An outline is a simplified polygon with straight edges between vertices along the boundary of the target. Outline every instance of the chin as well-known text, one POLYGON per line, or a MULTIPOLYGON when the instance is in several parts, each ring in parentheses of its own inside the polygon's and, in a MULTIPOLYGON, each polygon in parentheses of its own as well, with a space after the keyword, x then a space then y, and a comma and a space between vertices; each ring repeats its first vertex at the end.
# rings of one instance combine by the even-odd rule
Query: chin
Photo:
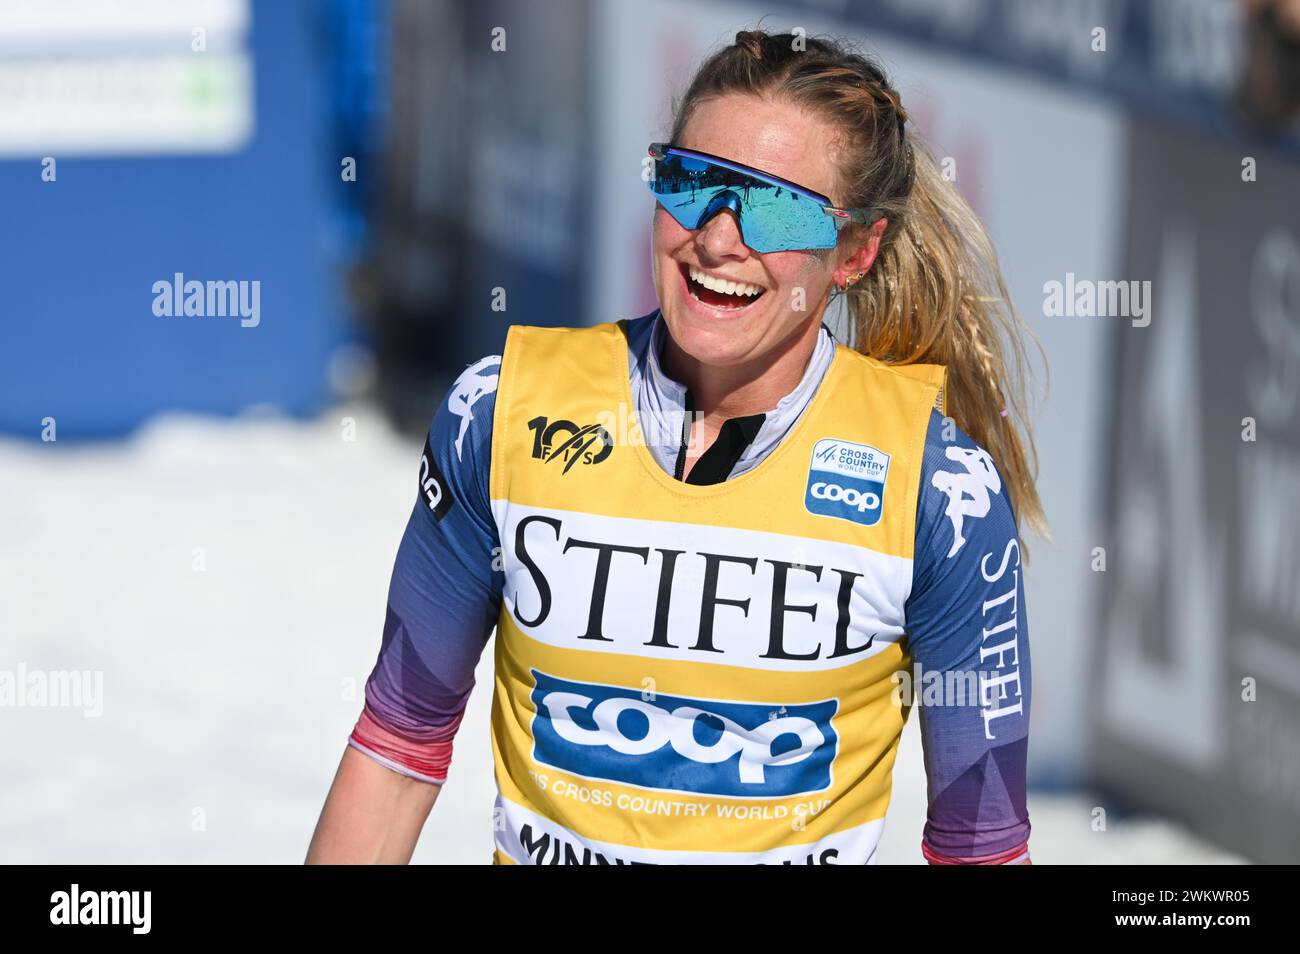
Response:
POLYGON ((771 324, 770 305, 766 294, 745 308, 713 308, 693 296, 681 281, 660 291, 661 311, 669 331, 678 347, 697 361, 711 366, 727 366, 742 363, 753 358, 771 324))
POLYGON ((761 314, 741 319, 703 314, 679 301, 660 308, 669 332, 679 349, 702 364, 719 367, 743 363, 752 358, 761 337, 761 321, 757 322, 752 319, 761 319, 761 314))

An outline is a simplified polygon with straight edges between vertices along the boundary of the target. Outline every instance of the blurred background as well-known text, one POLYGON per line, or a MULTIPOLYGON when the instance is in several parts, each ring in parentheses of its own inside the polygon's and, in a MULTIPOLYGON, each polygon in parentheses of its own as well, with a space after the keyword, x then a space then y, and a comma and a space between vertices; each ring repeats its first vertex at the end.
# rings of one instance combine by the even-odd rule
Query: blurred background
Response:
MULTIPOLYGON (((761 0, 477 0, 0 0, 0 837, 0 860, 11 862, 294 862, 301 861, 379 646, 389 571, 413 499, 420 439, 446 386, 470 360, 501 350, 507 324, 583 325, 643 314, 656 306, 647 261, 652 202, 639 176, 646 143, 666 136, 672 103, 702 56, 749 26, 851 36, 884 62, 918 126, 994 236, 1015 302, 1043 346, 1034 422, 1052 542, 1032 538, 1027 580, 1034 677, 1030 810, 1036 863, 1300 862, 1300 12, 1290 0, 761 0), (1051 288, 1136 281, 1147 308, 1092 318, 1052 306, 1051 288), (221 282, 221 313, 186 314, 189 282, 221 282)), ((491 853, 490 651, 415 861, 486 863, 491 853)), ((880 860, 919 864, 925 785, 915 717, 905 733, 880 860)))

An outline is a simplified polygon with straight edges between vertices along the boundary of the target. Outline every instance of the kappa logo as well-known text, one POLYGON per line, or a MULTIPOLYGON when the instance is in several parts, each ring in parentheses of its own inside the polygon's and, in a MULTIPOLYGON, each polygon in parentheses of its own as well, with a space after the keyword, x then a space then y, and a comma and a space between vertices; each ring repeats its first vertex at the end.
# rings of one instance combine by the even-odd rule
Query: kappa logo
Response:
POLYGON ((812 455, 805 495, 805 507, 811 513, 840 518, 868 526, 878 523, 883 512, 882 504, 891 456, 871 446, 833 439, 821 439, 815 445, 812 455))
POLYGON ((962 465, 966 473, 938 471, 931 477, 931 485, 949 497, 944 513, 952 522, 954 539, 946 558, 951 558, 964 546, 966 539, 963 533, 965 518, 982 518, 988 514, 991 506, 991 495, 1001 492, 1001 482, 992 458, 981 448, 968 449, 948 446, 945 457, 962 465))
POLYGON ((780 705, 697 699, 656 694, 648 698, 638 689, 569 681, 533 669, 533 756, 537 761, 583 777, 604 779, 651 788, 713 795, 782 797, 825 790, 831 786, 831 767, 838 748, 838 735, 830 722, 839 708, 836 700, 780 705))
POLYGON ((495 392, 498 386, 501 355, 492 355, 483 358, 466 368, 455 381, 448 398, 448 410, 461 419, 455 443, 457 459, 462 460, 463 440, 474 417, 473 406, 482 398, 495 392))
POLYGON ((576 463, 597 464, 608 458, 615 442, 608 431, 598 424, 580 426, 569 420, 557 419, 549 422, 546 416, 539 416, 528 422, 528 428, 534 432, 534 438, 531 456, 544 462, 564 461, 563 473, 567 473, 576 463))

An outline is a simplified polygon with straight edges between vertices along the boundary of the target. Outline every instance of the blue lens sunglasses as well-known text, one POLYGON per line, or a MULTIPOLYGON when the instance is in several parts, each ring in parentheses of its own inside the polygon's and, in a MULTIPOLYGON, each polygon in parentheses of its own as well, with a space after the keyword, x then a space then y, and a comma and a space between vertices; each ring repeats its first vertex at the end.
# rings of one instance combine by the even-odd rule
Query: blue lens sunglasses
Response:
POLYGON ((695 231, 721 210, 730 209, 737 217, 744 243, 758 253, 781 251, 834 248, 839 230, 850 222, 869 225, 885 216, 882 210, 836 208, 826 196, 762 171, 717 156, 654 142, 647 153, 655 159, 654 174, 648 187, 667 212, 683 227, 695 231))

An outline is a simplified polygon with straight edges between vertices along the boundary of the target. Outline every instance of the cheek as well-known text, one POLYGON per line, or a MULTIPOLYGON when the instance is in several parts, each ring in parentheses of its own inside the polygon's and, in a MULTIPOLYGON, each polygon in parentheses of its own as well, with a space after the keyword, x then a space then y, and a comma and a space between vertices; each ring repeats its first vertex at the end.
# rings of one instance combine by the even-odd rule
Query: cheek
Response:
POLYGON ((816 299, 828 286, 830 281, 823 262, 808 252, 772 252, 764 257, 764 266, 780 288, 786 291, 791 291, 797 287, 803 288, 810 299, 816 299))
POLYGON ((652 218, 652 247, 656 255, 663 254, 670 254, 690 238, 690 232, 684 228, 667 212, 657 205, 652 218))

